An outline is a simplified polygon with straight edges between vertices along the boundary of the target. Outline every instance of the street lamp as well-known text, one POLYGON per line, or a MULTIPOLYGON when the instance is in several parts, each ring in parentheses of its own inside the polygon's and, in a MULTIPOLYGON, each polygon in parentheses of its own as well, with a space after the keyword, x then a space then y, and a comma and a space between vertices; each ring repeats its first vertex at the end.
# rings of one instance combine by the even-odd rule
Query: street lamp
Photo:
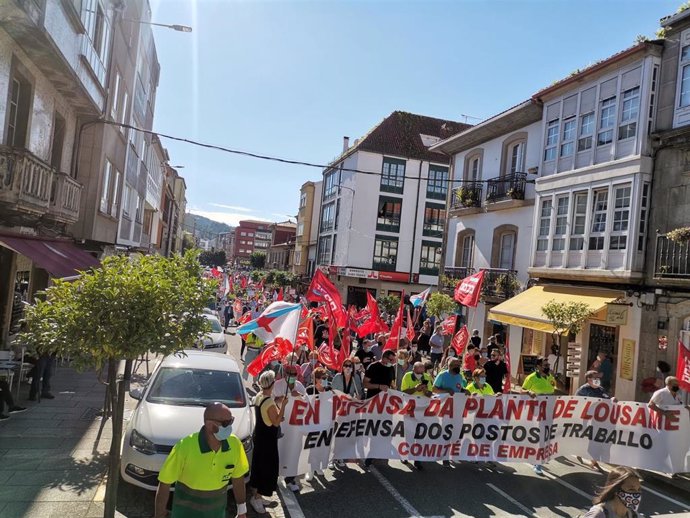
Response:
POLYGON ((130 19, 126 19, 123 21, 127 21, 135 23, 144 24, 163 27, 167 28, 172 29, 179 32, 192 33, 192 28, 188 26, 181 25, 175 24, 170 25, 152 22, 148 22, 139 20, 130 19))

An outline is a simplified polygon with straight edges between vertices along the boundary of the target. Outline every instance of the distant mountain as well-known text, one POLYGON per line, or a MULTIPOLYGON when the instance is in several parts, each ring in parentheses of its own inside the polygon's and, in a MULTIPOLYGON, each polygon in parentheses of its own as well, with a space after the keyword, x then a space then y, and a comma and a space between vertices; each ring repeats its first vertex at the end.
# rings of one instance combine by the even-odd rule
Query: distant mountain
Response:
POLYGON ((197 238, 210 239, 221 233, 227 232, 231 231, 233 227, 223 223, 212 220, 202 216, 189 213, 186 212, 184 226, 186 231, 190 232, 194 231, 197 238))

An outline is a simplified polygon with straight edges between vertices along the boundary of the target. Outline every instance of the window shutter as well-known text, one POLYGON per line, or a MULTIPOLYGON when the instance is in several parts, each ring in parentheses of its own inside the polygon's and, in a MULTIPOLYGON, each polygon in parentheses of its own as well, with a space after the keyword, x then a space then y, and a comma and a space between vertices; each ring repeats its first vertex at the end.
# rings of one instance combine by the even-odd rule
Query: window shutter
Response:
POLYGON ((596 87, 593 87, 586 90, 581 93, 580 106, 580 114, 585 114, 594 111, 595 107, 596 97, 596 87))
POLYGON ((612 79, 604 82, 600 85, 600 100, 602 101, 616 95, 616 91, 617 77, 612 79))
POLYGON ((638 67, 633 70, 627 72, 622 75, 621 87, 621 91, 625 91, 640 85, 641 67, 638 67))
POLYGON ((557 119, 560 117, 560 101, 547 106, 546 117, 547 115, 547 122, 557 119))
POLYGON ((573 95, 563 100, 563 119, 576 115, 577 103, 577 95, 573 95))

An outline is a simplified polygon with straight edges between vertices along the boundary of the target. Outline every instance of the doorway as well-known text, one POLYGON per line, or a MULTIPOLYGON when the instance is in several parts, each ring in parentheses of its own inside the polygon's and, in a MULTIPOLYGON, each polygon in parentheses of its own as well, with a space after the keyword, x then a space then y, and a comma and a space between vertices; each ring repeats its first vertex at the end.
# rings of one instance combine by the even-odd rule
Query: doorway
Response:
POLYGON ((611 363, 611 372, 610 383, 609 394, 614 394, 615 390, 617 355, 618 333, 618 327, 591 323, 590 328, 588 354, 587 370, 589 370, 596 359, 597 354, 601 352, 605 353, 611 363))
POLYGON ((359 309, 357 310, 364 308, 367 303, 367 291, 371 292, 372 296, 376 299, 376 290, 357 286, 348 286, 347 291, 347 299, 346 303, 347 307, 354 305, 359 309))

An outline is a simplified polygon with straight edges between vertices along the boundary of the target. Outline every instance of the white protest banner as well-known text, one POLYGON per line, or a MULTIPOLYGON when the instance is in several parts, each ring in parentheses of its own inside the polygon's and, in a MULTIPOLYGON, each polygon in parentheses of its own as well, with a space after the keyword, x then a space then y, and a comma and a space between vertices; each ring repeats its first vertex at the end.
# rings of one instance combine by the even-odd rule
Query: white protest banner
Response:
POLYGON ((540 396, 534 399, 524 396, 478 397, 459 395, 428 398, 411 396, 389 390, 365 401, 358 401, 339 393, 325 393, 314 398, 294 399, 289 403, 282 428, 283 436, 279 441, 281 476, 297 475, 324 468, 331 459, 375 458, 429 461, 452 460, 544 463, 558 456, 577 455, 605 462, 670 473, 690 471, 690 415, 684 407, 670 408, 674 412, 668 418, 649 410, 646 404, 635 402, 613 402, 609 400, 568 396, 540 396))

